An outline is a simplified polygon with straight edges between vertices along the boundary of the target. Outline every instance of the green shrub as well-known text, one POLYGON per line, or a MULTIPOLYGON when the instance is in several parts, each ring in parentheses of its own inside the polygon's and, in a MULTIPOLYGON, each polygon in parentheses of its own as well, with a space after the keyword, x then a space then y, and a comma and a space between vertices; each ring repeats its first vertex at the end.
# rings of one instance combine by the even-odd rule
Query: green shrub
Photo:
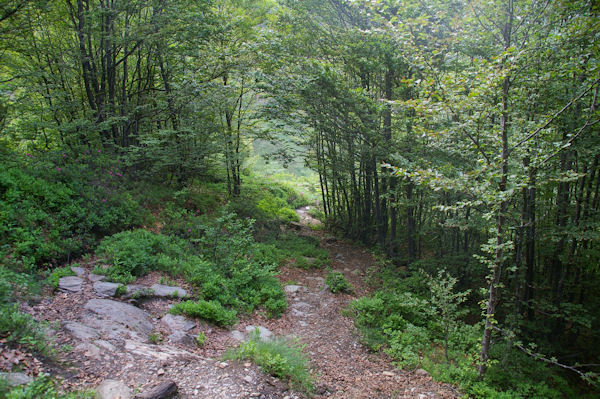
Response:
POLYGON ((225 359, 246 360, 251 360, 264 370, 267 373, 286 381, 293 387, 309 393, 313 391, 313 385, 312 378, 309 372, 308 360, 302 352, 303 347, 296 342, 292 342, 282 339, 275 339, 266 341, 261 339, 259 332, 255 330, 246 342, 242 343, 239 347, 233 350, 229 350, 225 355, 225 359))
POLYGON ((196 344, 200 347, 202 347, 206 342, 207 338, 204 332, 199 332, 196 338, 196 344))
POLYGON ((171 309, 169 313, 176 314, 181 314, 210 321, 220 326, 232 326, 236 321, 237 311, 227 309, 217 301, 210 301, 200 300, 196 302, 192 301, 186 301, 175 304, 171 309))
POLYGON ((320 243, 317 238, 308 236, 301 236, 289 233, 281 236, 275 240, 262 243, 258 246, 258 250, 255 254, 256 259, 260 262, 267 263, 275 263, 281 265, 285 264, 288 260, 294 260, 297 266, 306 269, 323 267, 331 264, 330 253, 325 249, 320 247, 320 243))
POLYGON ((175 237, 158 234, 145 230, 139 229, 131 231, 125 231, 106 238, 99 244, 96 253, 107 260, 112 265, 103 272, 112 280, 126 285, 137 277, 143 276, 152 270, 160 270, 174 274, 180 260, 186 256, 186 243, 175 237))
POLYGON ((73 276, 76 274, 72 271, 70 266, 64 266, 66 267, 58 268, 54 269, 51 273, 47 278, 46 281, 48 285, 54 288, 58 288, 59 282, 59 280, 63 277, 69 276, 73 276))
POLYGON ((50 377, 42 376, 37 378, 27 385, 15 387, 11 387, 0 378, 0 397, 8 399, 37 399, 41 398, 48 399, 92 399, 94 395, 92 392, 82 392, 60 393, 57 388, 57 385, 50 377))
POLYGON ((352 285, 346 280, 344 276, 341 272, 333 271, 329 271, 326 277, 325 281, 329 289, 332 293, 336 293, 340 292, 351 293, 353 289, 352 285))
POLYGON ((0 152, 0 163, 4 166, 0 171, 0 256, 6 263, 27 269, 34 269, 49 263, 56 264, 78 255, 93 247, 98 238, 137 224, 141 224, 146 215, 132 197, 121 189, 121 181, 115 181, 115 175, 105 173, 111 166, 103 161, 99 164, 85 157, 67 162, 52 152, 36 156, 34 160, 25 161, 20 154, 0 152))

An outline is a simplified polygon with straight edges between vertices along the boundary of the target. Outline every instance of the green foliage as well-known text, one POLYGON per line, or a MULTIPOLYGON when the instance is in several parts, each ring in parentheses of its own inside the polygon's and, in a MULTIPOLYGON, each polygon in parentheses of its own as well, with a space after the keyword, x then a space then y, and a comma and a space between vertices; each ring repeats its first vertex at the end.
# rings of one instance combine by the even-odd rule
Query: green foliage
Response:
POLYGON ((10 263, 20 267, 37 268, 43 263, 54 263, 79 254, 94 245, 97 238, 140 223, 144 216, 137 202, 128 194, 112 186, 118 182, 112 181, 111 175, 97 175, 110 167, 101 161, 83 155, 72 163, 67 164, 52 153, 26 157, 14 152, 0 152, 0 163, 3 167, 0 171, 0 256, 10 263))
POLYGON ((170 310, 170 313, 175 314, 183 314, 192 317, 199 318, 211 321, 220 326, 230 326, 234 324, 236 320, 237 312, 234 310, 228 310, 220 303, 216 301, 200 300, 196 302, 192 301, 186 301, 175 304, 170 310))
POLYGON ((48 339, 44 334, 44 330, 48 326, 44 323, 37 322, 33 317, 28 314, 21 312, 17 303, 15 303, 17 296, 23 296, 32 291, 33 285, 28 277, 14 272, 0 265, 0 338, 4 339, 10 344, 18 344, 37 352, 45 356, 52 356, 53 350, 48 339))
POLYGON ((11 388, 0 378, 0 397, 7 399, 36 399, 40 398, 49 399, 93 399, 93 392, 80 392, 60 393, 55 382, 50 377, 44 376, 40 376, 30 383, 24 386, 20 386, 11 388))
POLYGON ((237 348, 229 351, 225 354, 225 359, 250 360, 257 364, 267 373, 286 381, 293 387, 309 393, 313 391, 313 383, 312 378, 309 372, 308 360, 302 352, 303 347, 296 342, 292 342, 279 338, 271 340, 261 340, 259 331, 256 330, 250 334, 249 339, 237 348))
POLYGON ((149 334, 148 338, 152 344, 156 345, 161 343, 163 341, 163 337, 161 333, 159 332, 154 332, 154 331, 149 334))
POLYGON ((323 267, 331 264, 330 255, 328 251, 320 247, 318 238, 310 236, 301 236, 291 233, 279 236, 276 240, 272 240, 259 244, 256 256, 259 261, 266 263, 273 263, 283 265, 292 259, 298 267, 306 269, 323 267))
POLYGON ((349 283, 341 272, 333 271, 329 271, 326 277, 325 282, 329 288, 332 293, 344 292, 342 293, 352 293, 353 289, 352 285, 349 283))
POLYGON ((197 336, 196 337, 196 344, 200 347, 202 347, 206 342, 207 338, 204 332, 199 332, 197 336))
POLYGON ((48 285, 54 288, 58 288, 59 280, 63 277, 69 276, 73 276, 76 274, 72 271, 70 266, 67 266, 63 267, 54 269, 48 277, 47 276, 46 282, 48 285))
POLYGON ((143 276, 152 270, 160 270, 170 273, 174 273, 179 261, 185 258, 187 244, 182 240, 175 237, 158 234, 145 230, 140 229, 131 231, 125 231, 106 238, 99 244, 96 253, 106 259, 112 265, 103 272, 112 280, 126 284, 132 281, 137 277, 143 276))

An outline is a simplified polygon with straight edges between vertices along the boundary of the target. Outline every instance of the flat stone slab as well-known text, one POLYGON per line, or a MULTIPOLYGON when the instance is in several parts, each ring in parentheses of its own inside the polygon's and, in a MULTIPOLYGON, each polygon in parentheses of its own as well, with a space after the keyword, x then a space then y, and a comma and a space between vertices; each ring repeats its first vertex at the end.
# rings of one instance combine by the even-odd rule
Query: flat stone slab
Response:
POLYGON ((131 399, 133 395, 131 390, 124 382, 115 380, 104 380, 96 389, 95 399, 131 399))
POLYGON ((166 314, 161 320, 161 323, 167 327, 173 332, 177 331, 181 331, 186 332, 192 329, 196 326, 196 322, 187 318, 183 316, 179 315, 166 314))
POLYGON ((94 274, 95 273, 92 273, 88 274, 88 279, 93 282, 101 281, 106 279, 106 276, 102 275, 94 274))
POLYGON ((187 291, 180 287, 174 286, 170 286, 159 284, 155 284, 150 287, 154 292, 154 295, 160 297, 177 297, 182 298, 187 297, 187 291))
POLYGON ((128 296, 132 296, 136 295, 136 293, 143 296, 149 296, 154 295, 154 290, 148 287, 141 285, 131 284, 133 285, 127 285, 126 288, 126 293, 128 296))
POLYGON ((101 354, 101 349, 97 346, 91 343, 81 343, 73 348, 74 350, 82 353, 87 357, 93 358, 95 359, 99 359, 101 354))
POLYGON ((165 361, 177 357, 197 357, 193 353, 175 348, 167 345, 156 345, 148 344, 133 340, 126 340, 124 348, 130 353, 149 358, 153 358, 161 361, 165 361))
POLYGON ((86 272, 87 271, 83 268, 74 266, 71 266, 71 270, 75 273, 77 277, 79 277, 83 276, 86 272))
POLYGON ((85 309, 102 316, 110 320, 124 325, 146 335, 150 333, 153 329, 153 325, 150 321, 149 315, 144 311, 132 305, 116 301, 105 299, 90 299, 85 306, 85 309))
POLYGON ((297 303, 293 303, 290 307, 294 309, 304 309, 306 310, 312 308, 312 305, 309 304, 305 302, 295 302, 297 303))
POLYGON ((260 330, 259 331, 259 335, 262 340, 270 340, 273 335, 271 331, 266 328, 262 326, 254 326, 250 325, 245 327, 245 329, 247 333, 251 333, 256 329, 260 330))
POLYGON ((10 386, 17 386, 24 385, 28 384, 33 381, 33 378, 28 375, 21 372, 0 372, 0 379, 4 379, 8 384, 10 386))
POLYGON ((116 283, 106 282, 102 281, 98 281, 94 283, 93 288, 96 293, 103 296, 114 296, 120 284, 116 283))
POLYGON ((99 338, 99 334, 97 330, 78 322, 66 322, 64 326, 67 331, 76 338, 83 340, 90 339, 94 339, 99 338))
POLYGON ((58 288, 63 291, 67 292, 74 293, 81 291, 83 282, 82 278, 74 276, 67 276, 59 279, 58 288))

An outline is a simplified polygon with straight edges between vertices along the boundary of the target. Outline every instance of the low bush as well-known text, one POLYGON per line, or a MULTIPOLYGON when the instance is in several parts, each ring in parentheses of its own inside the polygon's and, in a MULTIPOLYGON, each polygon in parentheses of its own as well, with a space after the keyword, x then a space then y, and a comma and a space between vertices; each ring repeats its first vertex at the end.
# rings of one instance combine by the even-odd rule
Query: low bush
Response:
POLYGON ((293 387, 308 393, 312 392, 313 388, 312 378, 309 371, 308 361, 306 357, 302 352, 303 347, 296 342, 292 342, 284 339, 262 340, 258 331, 256 330, 250 334, 249 339, 237 348, 226 352, 225 359, 244 360, 250 360, 254 362, 266 372, 276 377, 286 381, 293 387))
POLYGON ((300 236, 296 234, 289 233, 279 237, 278 239, 269 241, 259 244, 258 249, 255 255, 258 261, 265 263, 274 263, 282 265, 289 261, 293 260, 298 267, 306 269, 314 268, 318 268, 331 265, 331 261, 329 252, 321 247, 318 239, 310 236, 300 236))
POLYGON ((176 314, 183 314, 190 317, 199 318, 210 321, 220 326, 230 326, 234 324, 236 320, 237 312, 233 310, 229 310, 224 307, 218 301, 210 301, 200 300, 196 302, 192 301, 186 301, 175 304, 171 309, 169 313, 176 314))
POLYGON ((63 393, 59 392, 57 385, 50 377, 42 376, 37 378, 27 385, 15 387, 10 387, 9 384, 0 377, 0 397, 7 399, 38 399, 42 398, 47 399, 92 399, 94 396, 93 392, 79 392, 63 393))
POLYGON ((58 288, 59 280, 63 277, 69 276, 73 276, 76 274, 72 270, 70 266, 64 266, 66 267, 57 268, 53 270, 47 278, 46 281, 47 284, 55 289, 58 288))
POLYGON ((353 289, 352 285, 346 280, 344 276, 341 272, 333 271, 329 271, 326 277, 325 282, 329 288, 332 293, 336 293, 340 292, 351 293, 353 289))

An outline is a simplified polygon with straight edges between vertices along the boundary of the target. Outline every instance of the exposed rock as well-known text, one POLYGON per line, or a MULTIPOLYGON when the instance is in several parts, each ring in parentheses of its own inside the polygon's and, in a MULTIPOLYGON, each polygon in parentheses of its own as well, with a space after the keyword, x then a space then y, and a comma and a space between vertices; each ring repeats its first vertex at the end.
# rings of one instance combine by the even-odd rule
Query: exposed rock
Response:
POLYGON ((175 331, 167 337, 168 341, 175 343, 178 343, 186 345, 193 345, 195 342, 195 338, 188 334, 184 331, 180 330, 176 330, 178 331, 175 331))
POLYGON ((77 277, 82 277, 86 272, 87 271, 83 268, 74 266, 71 266, 71 270, 75 273, 77 277))
POLYGON ((101 352, 100 348, 95 345, 91 343, 82 343, 74 347, 74 351, 82 352, 85 356, 90 357, 95 359, 99 359, 101 354, 101 352))
POLYGON ((150 288, 145 286, 132 284, 133 285, 127 285, 126 290, 127 297, 128 296, 133 296, 137 295, 144 296, 149 296, 154 295, 154 291, 150 288))
POLYGON ((396 375, 392 372, 388 371, 383 371, 382 374, 384 376, 390 377, 394 377, 396 375))
POLYGON ((161 320, 161 323, 168 327, 172 332, 179 331, 188 331, 194 328, 196 325, 195 321, 186 318, 186 317, 179 315, 166 314, 161 320))
POLYGON ((96 399, 132 399, 132 391, 126 384, 121 381, 113 380, 104 380, 96 389, 96 399))
POLYGON ((28 384, 33 381, 33 378, 24 373, 20 372, 6 373, 8 372, 0 372, 0 379, 4 379, 8 384, 10 386, 17 386, 24 385, 28 384))
POLYGON ((162 361, 166 361, 175 357, 195 357, 192 353, 169 346, 165 345, 152 345, 133 340, 125 340, 125 350, 131 353, 145 357, 154 358, 162 361))
POLYGON ((116 350, 115 346, 110 343, 110 342, 103 340, 96 340, 93 342, 96 346, 101 347, 109 351, 114 351, 116 350))
POLYGON ((79 277, 73 276, 66 276, 68 277, 63 277, 59 279, 59 283, 58 287, 61 291, 75 293, 81 291, 82 287, 83 279, 79 277))
POLYGON ((100 281, 98 281, 94 283, 93 288, 96 293, 103 296, 114 296, 120 284, 108 282, 100 281))
POLYGON ((93 273, 89 273, 88 275, 88 279, 93 282, 101 281, 106 279, 106 276, 102 275, 95 274, 93 273))
POLYGON ((166 399, 174 397, 178 393, 178 388, 175 382, 171 380, 163 382, 151 389, 135 396, 134 399, 166 399))
POLYGON ((98 331, 88 326, 78 322, 66 322, 64 326, 65 330, 67 330, 70 334, 79 339, 85 340, 86 339, 94 339, 99 337, 98 331))
POLYGON ((415 369, 415 374, 421 376, 429 376, 429 374, 426 370, 422 369, 417 369, 416 371, 415 369))
POLYGON ((238 341, 242 341, 246 338, 245 337, 244 333, 237 330, 235 330, 230 332, 231 337, 238 341))
POLYGON ((305 289, 305 287, 298 285, 286 285, 284 288, 287 293, 291 294, 295 294, 299 292, 300 291, 304 291, 305 289))
POLYGON ((151 288, 156 296, 163 297, 176 297, 183 298, 187 296, 187 291, 180 287, 174 286, 170 286, 159 284, 155 284, 151 286, 151 288))
POLYGON ((273 334, 270 330, 262 326, 254 326, 250 325, 245 328, 246 332, 251 333, 256 329, 258 329, 259 333, 260 339, 265 340, 270 340, 273 334))
POLYGON ((301 309, 305 309, 306 310, 312 308, 312 305, 309 304, 305 302, 303 302, 299 301, 301 302, 296 302, 291 305, 290 307, 293 309, 297 309, 297 310, 301 309))
POLYGON ((153 326, 149 319, 149 315, 144 311, 132 305, 116 301, 105 299, 91 299, 85 306, 85 308, 112 321, 125 325, 147 336, 152 331, 153 326))
POLYGON ((243 377, 243 380, 249 384, 253 384, 254 383, 254 379, 250 376, 246 375, 248 376, 243 377))

